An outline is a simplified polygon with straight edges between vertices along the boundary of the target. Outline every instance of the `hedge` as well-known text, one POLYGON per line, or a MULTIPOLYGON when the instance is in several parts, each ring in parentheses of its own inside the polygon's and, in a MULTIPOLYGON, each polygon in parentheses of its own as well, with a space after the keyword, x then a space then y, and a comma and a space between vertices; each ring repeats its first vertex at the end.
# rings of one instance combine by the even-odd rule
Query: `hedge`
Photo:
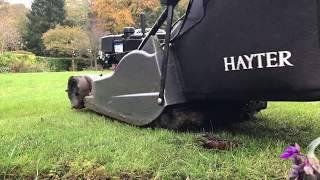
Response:
MULTIPOLYGON (((67 71, 72 70, 72 57, 61 57, 57 58, 51 57, 42 57, 36 56, 30 52, 20 51, 16 52, 7 52, 0 54, 0 73, 7 72, 37 72, 50 71, 54 72, 67 71)), ((77 71, 81 71, 90 68, 90 60, 86 58, 75 58, 75 66, 77 71)))
MULTIPOLYGON (((45 62, 47 62, 49 67, 50 71, 56 72, 67 71, 72 70, 72 58, 68 57, 61 57, 57 58, 53 57, 37 57, 38 61, 45 62)), ((81 71, 89 68, 90 67, 90 63, 89 59, 81 58, 75 58, 75 66, 77 71, 81 71)))

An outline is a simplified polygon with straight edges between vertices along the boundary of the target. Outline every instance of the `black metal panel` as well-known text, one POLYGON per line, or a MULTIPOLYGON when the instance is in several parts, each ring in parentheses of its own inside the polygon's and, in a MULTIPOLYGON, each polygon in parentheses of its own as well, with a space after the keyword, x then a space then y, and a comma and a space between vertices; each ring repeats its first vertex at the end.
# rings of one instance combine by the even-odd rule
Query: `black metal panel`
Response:
POLYGON ((107 35, 109 36, 102 37, 101 40, 101 51, 105 53, 113 53, 114 51, 114 44, 113 42, 117 40, 121 40, 122 39, 122 35, 107 35))
POLYGON ((137 49, 142 41, 141 36, 140 39, 129 39, 125 40, 124 45, 123 43, 124 47, 124 51, 131 51, 137 49))

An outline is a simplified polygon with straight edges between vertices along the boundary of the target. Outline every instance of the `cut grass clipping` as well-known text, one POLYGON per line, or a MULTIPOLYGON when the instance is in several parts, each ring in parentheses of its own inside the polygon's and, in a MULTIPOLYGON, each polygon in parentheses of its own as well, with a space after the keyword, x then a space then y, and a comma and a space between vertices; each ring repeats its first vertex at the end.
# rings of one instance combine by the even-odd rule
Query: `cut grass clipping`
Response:
POLYGON ((25 74, 0 74, 0 179, 23 178, 109 178, 145 178, 182 179, 186 178, 195 179, 278 179, 286 178, 290 167, 290 162, 281 160, 279 156, 286 145, 297 142, 304 147, 312 140, 319 136, 319 127, 320 103, 270 103, 268 109, 259 114, 255 121, 236 124, 228 129, 212 130, 213 135, 220 138, 232 140, 241 143, 238 147, 225 151, 210 150, 202 147, 195 139, 200 134, 194 133, 179 133, 161 129, 143 129, 108 119, 86 110, 78 111, 71 109, 65 92, 68 76, 81 73, 47 73, 25 74))

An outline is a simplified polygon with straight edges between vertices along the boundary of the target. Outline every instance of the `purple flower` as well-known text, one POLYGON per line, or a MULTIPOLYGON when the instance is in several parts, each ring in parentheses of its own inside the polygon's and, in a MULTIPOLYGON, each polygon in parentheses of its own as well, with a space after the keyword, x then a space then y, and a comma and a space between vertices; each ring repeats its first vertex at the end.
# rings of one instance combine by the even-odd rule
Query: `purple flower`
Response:
POLYGON ((309 156, 307 160, 308 161, 308 165, 313 169, 315 173, 320 174, 320 167, 319 160, 314 156, 315 157, 310 156, 312 157, 309 156))
POLYGON ((299 164, 301 165, 292 165, 292 167, 289 175, 289 179, 295 179, 299 177, 303 176, 304 170, 304 164, 299 164))
POLYGON ((297 144, 293 145, 295 146, 287 146, 284 153, 280 155, 280 158, 284 159, 288 159, 293 157, 299 154, 300 154, 300 150, 301 150, 299 145, 297 144))
POLYGON ((307 155, 302 154, 300 148, 301 147, 297 144, 292 145, 285 148, 285 153, 281 154, 280 158, 285 159, 291 159, 293 163, 289 176, 289 180, 320 180, 320 162, 317 158, 314 153, 316 148, 320 145, 320 138, 318 138, 309 145, 308 148, 309 150, 307 155))
POLYGON ((304 165, 304 171, 306 175, 314 175, 314 170, 309 161, 310 160, 305 160, 304 165))

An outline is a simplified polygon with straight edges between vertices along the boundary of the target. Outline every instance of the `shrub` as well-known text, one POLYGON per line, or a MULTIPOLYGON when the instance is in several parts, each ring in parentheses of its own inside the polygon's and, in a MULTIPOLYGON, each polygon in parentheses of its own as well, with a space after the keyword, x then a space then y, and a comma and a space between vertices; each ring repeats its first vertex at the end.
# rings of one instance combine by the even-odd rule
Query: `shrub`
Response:
POLYGON ((7 53, 0 54, 0 72, 39 72, 48 71, 49 69, 47 63, 38 61, 38 60, 35 55, 28 53, 18 54, 11 52, 5 52, 7 53))
POLYGON ((11 72, 11 68, 9 67, 0 67, 0 73, 6 73, 11 72))
MULTIPOLYGON (((37 57, 38 59, 38 61, 44 61, 48 63, 48 68, 49 66, 50 71, 56 72, 67 71, 72 70, 72 58, 68 57, 55 58, 51 57, 37 57)), ((75 58, 75 63, 76 69, 77 71, 81 71, 87 69, 90 65, 90 64, 89 60, 81 58, 75 58)))
POLYGON ((55 72, 68 71, 69 71, 69 67, 71 67, 72 62, 70 58, 46 58, 46 60, 48 63, 50 70, 55 72))
POLYGON ((79 71, 88 70, 86 69, 90 68, 90 63, 89 59, 86 59, 78 58, 76 59, 75 60, 76 66, 76 70, 79 71))
POLYGON ((19 50, 17 51, 13 51, 11 52, 15 54, 19 54, 32 55, 36 55, 34 54, 33 53, 28 51, 19 50))
POLYGON ((10 53, 4 53, 0 55, 0 67, 7 67, 13 62, 16 60, 16 56, 15 58, 14 54, 10 53))
POLYGON ((46 63, 35 63, 33 64, 27 61, 17 61, 13 63, 9 66, 10 72, 18 73, 35 72, 44 72, 49 71, 49 69, 46 63))

